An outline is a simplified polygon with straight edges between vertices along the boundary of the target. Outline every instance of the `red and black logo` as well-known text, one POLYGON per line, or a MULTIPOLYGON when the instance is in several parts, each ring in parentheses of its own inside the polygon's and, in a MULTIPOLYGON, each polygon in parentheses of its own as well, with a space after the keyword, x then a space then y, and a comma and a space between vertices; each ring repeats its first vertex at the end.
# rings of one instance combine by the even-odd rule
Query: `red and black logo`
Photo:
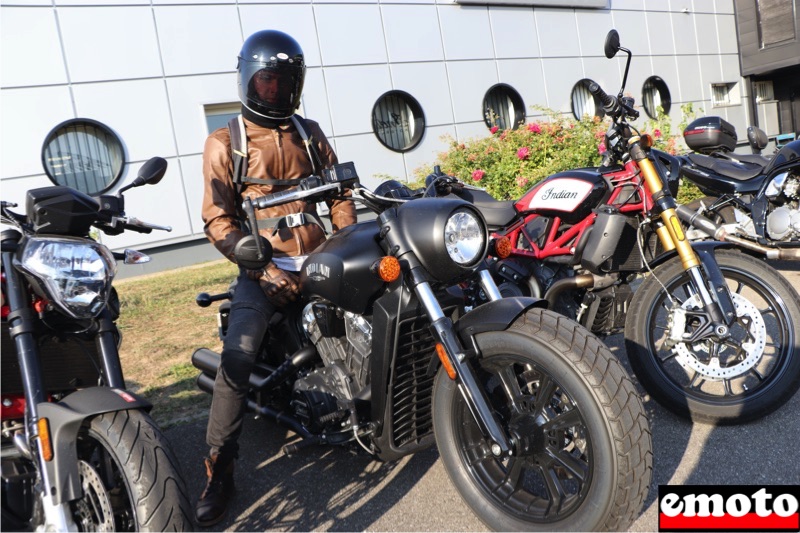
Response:
POLYGON ((667 485, 659 485, 659 531, 669 532, 690 531, 754 531, 795 532, 800 531, 800 486, 752 485, 719 486, 713 485, 675 486, 667 485))

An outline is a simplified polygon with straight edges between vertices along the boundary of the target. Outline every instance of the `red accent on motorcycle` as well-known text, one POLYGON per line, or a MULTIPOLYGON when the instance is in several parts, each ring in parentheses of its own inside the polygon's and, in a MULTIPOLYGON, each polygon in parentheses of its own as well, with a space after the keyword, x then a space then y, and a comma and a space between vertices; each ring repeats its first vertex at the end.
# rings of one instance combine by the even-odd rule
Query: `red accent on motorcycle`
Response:
POLYGON ((38 298, 34 301, 33 306, 34 310, 38 313, 43 313, 46 309, 49 302, 48 301, 41 298, 38 298))
POLYGON ((0 410, 0 418, 2 421, 22 418, 24 415, 26 402, 23 395, 3 395, 0 410))

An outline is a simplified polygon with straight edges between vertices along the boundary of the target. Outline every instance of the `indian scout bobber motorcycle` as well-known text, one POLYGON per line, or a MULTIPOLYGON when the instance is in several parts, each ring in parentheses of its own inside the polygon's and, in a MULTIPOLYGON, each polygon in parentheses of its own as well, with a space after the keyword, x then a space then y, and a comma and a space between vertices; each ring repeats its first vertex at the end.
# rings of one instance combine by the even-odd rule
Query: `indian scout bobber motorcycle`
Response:
POLYGON ((734 245, 716 241, 688 242, 674 200, 681 161, 652 147, 650 136, 638 134, 626 120, 638 117, 631 98, 622 96, 632 53, 619 45, 618 33, 612 29, 606 41, 606 57, 613 58, 620 49, 629 55, 619 96, 608 96, 595 82, 588 86, 613 121, 605 136, 607 151, 602 167, 571 170, 551 176, 537 184, 516 202, 498 202, 481 190, 461 187, 461 195, 480 209, 498 241, 491 270, 503 295, 543 296, 555 310, 574 318, 596 334, 605 335, 624 331, 627 353, 634 371, 653 398, 677 414, 711 422, 738 423, 761 417, 783 405, 800 387, 800 298, 787 280, 763 261, 729 248, 734 245))
MULTIPOLYGON (((274 317, 250 378, 249 410, 291 429, 300 439, 283 447, 290 454, 308 445, 356 443, 379 460, 392 460, 436 444, 449 476, 468 505, 484 523, 497 530, 624 530, 640 512, 650 481, 652 460, 649 427, 639 396, 619 362, 596 337, 570 319, 542 308, 544 301, 531 298, 502 298, 483 264, 490 244, 486 224, 480 212, 466 201, 449 198, 411 198, 408 189, 379 186, 374 193, 359 185, 351 162, 305 179, 297 188, 243 201, 250 228, 256 228, 256 210, 300 199, 312 202, 343 197, 345 191, 379 215, 376 220, 355 224, 337 232, 306 258, 300 274, 302 298, 274 317), (492 300, 466 313, 460 282, 477 279, 492 300)), ((236 262, 243 268, 262 268, 272 257, 268 240, 250 234, 237 245, 236 262)), ((202 347, 193 354, 192 363, 201 370, 197 385, 211 394, 221 355, 202 347)), ((220 305, 220 333, 226 335, 228 301, 220 305)), ((200 306, 230 297, 228 293, 212 296, 198 295, 200 306)))
POLYGON ((136 180, 116 194, 94 198, 69 187, 55 186, 33 189, 26 193, 25 216, 11 211, 15 204, 2 202, 2 224, 16 227, 2 232, 2 530, 77 531, 147 531, 192 530, 192 511, 175 457, 167 441, 147 413, 152 405, 126 389, 118 351, 122 336, 115 324, 121 308, 112 284, 117 260, 135 264, 149 259, 133 249, 115 254, 88 236, 93 227, 113 236, 127 230, 145 233, 164 228, 125 216, 123 192, 131 187, 157 183, 165 174, 167 163, 163 158, 153 158, 142 167, 136 180))

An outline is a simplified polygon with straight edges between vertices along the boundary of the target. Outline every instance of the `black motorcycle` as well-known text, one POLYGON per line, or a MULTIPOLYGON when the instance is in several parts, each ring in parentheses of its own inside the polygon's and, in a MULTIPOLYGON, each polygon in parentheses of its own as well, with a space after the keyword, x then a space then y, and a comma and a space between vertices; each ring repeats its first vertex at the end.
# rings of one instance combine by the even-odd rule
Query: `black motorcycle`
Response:
MULTIPOLYGON (((691 240, 713 238, 730 242, 751 253, 762 255, 770 259, 800 260, 800 140, 791 141, 773 155, 731 153, 736 145, 737 136, 734 127, 719 117, 705 117, 692 122, 684 131, 684 137, 689 147, 696 152, 682 157, 681 177, 695 184, 707 196, 680 207, 678 213, 689 227, 687 234, 691 240)), ((766 135, 755 127, 748 129, 748 138, 755 153, 766 146, 766 135)))
POLYGON ((2 223, 17 228, 2 230, 2 524, 3 530, 88 531, 157 531, 193 529, 192 512, 175 454, 149 415, 150 403, 126 390, 119 355, 121 335, 115 324, 121 307, 112 283, 118 259, 130 264, 147 260, 144 254, 131 250, 115 254, 89 236, 92 227, 111 235, 130 230, 145 233, 165 228, 125 216, 123 192, 131 187, 157 183, 165 174, 167 163, 160 157, 146 162, 135 181, 117 194, 94 198, 66 186, 50 186, 27 191, 24 215, 11 211, 17 204, 2 202, 2 223))
MULTIPOLYGON (((652 463, 649 425, 638 393, 618 361, 596 337, 573 321, 542 308, 544 301, 531 298, 502 298, 483 264, 489 245, 486 221, 476 208, 463 200, 448 198, 412 198, 407 188, 389 181, 372 192, 359 185, 353 164, 336 165, 322 177, 311 176, 295 189, 243 202, 250 226, 256 228, 255 211, 299 199, 312 202, 341 197, 346 190, 378 215, 376 220, 355 224, 337 232, 306 258, 300 275, 303 298, 274 317, 249 381, 248 409, 291 429, 300 439, 283 447, 285 453, 295 453, 307 445, 356 443, 379 460, 392 460, 437 444, 446 470, 467 504, 486 525, 497 530, 624 530, 638 515, 648 492, 652 463), (493 300, 468 312, 460 284, 480 283, 493 300)), ((246 268, 262 268, 272 257, 267 239, 245 236, 236 249, 237 264, 246 268)), ((193 354, 192 363, 202 371, 197 385, 211 394, 221 355, 203 347, 193 354)), ((226 334, 229 302, 220 305, 220 335, 226 334)), ((198 295, 199 306, 230 297, 228 293, 212 296, 198 295)))
MULTIPOLYGON (((627 355, 634 371, 647 391, 661 404, 681 416, 714 423, 741 423, 760 418, 784 405, 800 387, 800 298, 789 282, 763 260, 742 253, 727 242, 691 242, 684 233, 674 195, 677 191, 680 160, 652 148, 652 137, 638 133, 631 122, 639 116, 632 98, 623 95, 628 66, 618 96, 607 95, 594 81, 586 88, 600 100, 612 121, 605 136, 606 153, 601 167, 568 170, 554 174, 536 184, 517 201, 501 202, 475 188, 461 187, 462 195, 476 206, 490 222, 496 244, 490 270, 504 295, 544 296, 552 309, 573 318, 598 336, 624 332, 627 355)), ((620 46, 619 34, 614 29, 608 34, 605 51, 609 59, 624 50, 630 66, 631 52, 620 46)))

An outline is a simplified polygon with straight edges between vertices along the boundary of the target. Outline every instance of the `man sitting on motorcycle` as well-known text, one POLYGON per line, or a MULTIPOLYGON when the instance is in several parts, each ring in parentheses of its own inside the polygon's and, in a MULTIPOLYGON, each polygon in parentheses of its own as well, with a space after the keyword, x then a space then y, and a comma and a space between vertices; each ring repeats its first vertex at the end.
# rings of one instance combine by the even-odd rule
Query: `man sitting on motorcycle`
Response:
MULTIPOLYGON (((336 163, 336 155, 317 123, 293 116, 300 103, 306 67, 301 47, 291 36, 275 30, 264 30, 251 35, 245 42, 238 57, 238 84, 247 146, 240 154, 245 162, 237 177, 230 128, 220 128, 209 135, 204 147, 203 168, 205 186, 202 213, 207 237, 225 257, 235 262, 234 247, 243 238, 241 205, 244 197, 254 198, 290 188, 302 179, 336 163), (304 136, 310 139, 309 147, 303 144, 304 136)), ((233 465, 238 452, 238 438, 241 432, 250 372, 274 310, 295 300, 299 291, 298 272, 306 255, 326 239, 315 206, 299 201, 259 211, 259 232, 271 242, 274 250, 274 260, 262 270, 254 271, 241 268, 232 300, 229 322, 215 384, 207 431, 207 443, 210 447, 210 457, 205 460, 208 481, 195 509, 197 523, 202 526, 212 525, 222 520, 233 490, 233 465)), ((356 222, 354 202, 338 199, 330 203, 330 216, 334 232, 356 222)))

